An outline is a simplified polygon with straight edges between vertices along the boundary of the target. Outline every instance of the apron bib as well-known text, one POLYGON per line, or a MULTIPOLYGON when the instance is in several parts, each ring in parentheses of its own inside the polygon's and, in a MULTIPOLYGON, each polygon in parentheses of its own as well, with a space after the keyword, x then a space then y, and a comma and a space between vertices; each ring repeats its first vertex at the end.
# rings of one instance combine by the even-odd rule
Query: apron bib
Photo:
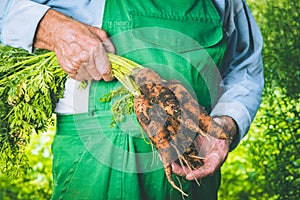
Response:
MULTIPOLYGON (((162 165, 157 153, 150 144, 138 123, 134 114, 126 117, 123 122, 112 128, 110 125, 112 114, 110 110, 114 102, 100 103, 99 99, 112 90, 122 85, 117 81, 108 82, 100 81, 91 83, 89 95, 89 112, 84 114, 62 115, 57 115, 57 132, 52 147, 54 157, 53 162, 54 191, 52 198, 57 199, 131 199, 135 200, 146 199, 160 200, 168 199, 173 200, 182 199, 181 193, 171 187, 166 179, 162 165)), ((209 111, 219 95, 218 85, 220 78, 217 66, 221 63, 225 48, 220 17, 211 1, 197 1, 177 0, 168 2, 164 1, 125 1, 107 0, 106 2, 102 28, 107 32, 117 49, 117 53, 157 72, 165 79, 176 79, 181 81, 191 92, 198 101, 209 111)), ((188 199, 216 199, 220 180, 220 170, 213 175, 200 180, 200 187, 194 182, 180 178, 182 189, 189 195, 188 199)))

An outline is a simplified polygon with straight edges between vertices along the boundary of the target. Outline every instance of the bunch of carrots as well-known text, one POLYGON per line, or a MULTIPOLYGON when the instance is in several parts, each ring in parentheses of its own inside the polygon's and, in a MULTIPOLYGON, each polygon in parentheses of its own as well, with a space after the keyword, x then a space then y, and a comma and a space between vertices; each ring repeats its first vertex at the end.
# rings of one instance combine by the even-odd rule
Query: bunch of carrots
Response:
POLYGON ((138 121, 152 143, 158 151, 161 157, 166 176, 170 184, 184 195, 187 195, 175 183, 172 178, 172 171, 171 166, 172 162, 176 162, 181 165, 187 167, 191 170, 197 169, 203 165, 203 157, 200 157, 193 143, 195 137, 199 135, 204 137, 208 134, 217 138, 223 139, 227 139, 227 134, 222 127, 215 123, 202 106, 195 100, 187 89, 177 80, 163 80, 156 72, 151 69, 143 67, 127 59, 109 53, 109 57, 113 64, 112 65, 115 76, 116 74, 115 70, 122 68, 120 66, 131 69, 120 77, 116 76, 122 83, 134 96, 134 111, 138 121), (120 68, 116 68, 117 64, 120 68))

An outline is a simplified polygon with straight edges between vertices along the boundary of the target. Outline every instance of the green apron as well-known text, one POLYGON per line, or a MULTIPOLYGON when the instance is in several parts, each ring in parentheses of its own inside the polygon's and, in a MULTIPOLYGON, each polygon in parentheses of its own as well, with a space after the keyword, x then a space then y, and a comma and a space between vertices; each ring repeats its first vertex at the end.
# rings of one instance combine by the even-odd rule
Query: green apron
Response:
MULTIPOLYGON (((160 159, 138 124, 134 115, 127 116, 123 122, 112 128, 110 126, 112 114, 110 108, 114 102, 100 103, 99 99, 113 89, 119 87, 120 83, 116 81, 108 82, 99 81, 91 83, 89 97, 89 112, 84 114, 66 115, 57 115, 57 132, 52 145, 54 189, 52 199, 84 199, 88 200, 111 199, 146 199, 161 200, 168 199, 173 200, 182 199, 181 193, 171 187, 166 179, 160 159)), ((215 102, 218 96, 218 90, 219 78, 217 66, 221 63, 225 48, 220 18, 214 6, 212 1, 186 1, 182 0, 168 1, 128 1, 106 0, 105 10, 102 28, 109 34, 119 54, 156 71, 165 79, 179 79, 208 111, 215 102)), ((188 181, 180 177, 178 181, 174 174, 174 179, 189 196, 185 199, 217 199, 217 193, 220 183, 220 170, 213 175, 200 180, 200 187, 193 181, 188 181)))

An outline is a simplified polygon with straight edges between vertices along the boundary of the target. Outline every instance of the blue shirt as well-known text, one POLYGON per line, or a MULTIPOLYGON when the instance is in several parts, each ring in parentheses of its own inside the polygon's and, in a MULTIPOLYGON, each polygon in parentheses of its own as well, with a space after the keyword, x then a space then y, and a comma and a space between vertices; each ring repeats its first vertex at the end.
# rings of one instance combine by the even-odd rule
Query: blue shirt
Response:
MULTIPOLYGON (((263 71, 263 65, 261 56, 263 43, 262 37, 259 29, 245 1, 223 0, 213 0, 223 22, 223 26, 227 47, 221 68, 221 74, 223 78, 221 83, 225 90, 225 92, 220 98, 211 113, 211 116, 221 116, 226 115, 232 117, 236 122, 239 129, 238 140, 230 146, 232 151, 248 131, 251 123, 259 107, 264 84, 263 71)), ((0 37, 1 43, 34 51, 33 43, 35 32, 39 22, 50 7, 82 22, 92 25, 101 25, 105 2, 100 0, 63 1, 53 0, 37 0, 33 1, 27 0, 0 0, 0 37)), ((87 96, 86 92, 80 93, 72 92, 74 85, 74 80, 68 80, 66 85, 65 96, 58 104, 56 112, 63 113, 73 113, 86 112, 76 108, 88 108, 75 102, 69 103, 73 99, 80 99, 87 104, 87 96)))

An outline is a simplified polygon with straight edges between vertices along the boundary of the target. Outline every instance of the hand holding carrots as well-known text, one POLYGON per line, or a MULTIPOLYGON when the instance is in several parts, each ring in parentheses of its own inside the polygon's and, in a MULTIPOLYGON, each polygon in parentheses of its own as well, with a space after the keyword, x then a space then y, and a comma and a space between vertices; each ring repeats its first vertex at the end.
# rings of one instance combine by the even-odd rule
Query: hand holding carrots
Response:
POLYGON ((114 53, 115 49, 113 45, 107 36, 106 32, 101 29, 84 24, 74 20, 54 10, 50 9, 41 21, 37 30, 35 38, 34 47, 48 49, 56 52, 59 64, 68 73, 70 77, 79 81, 88 80, 99 80, 103 79, 106 81, 112 80, 112 72, 110 63, 107 57, 106 51, 114 53))
MULTIPOLYGON (((195 146, 198 151, 200 157, 203 157, 203 165, 199 168, 192 171, 189 168, 180 166, 175 161, 172 165, 173 172, 181 176, 185 176, 187 180, 191 180, 198 179, 202 178, 206 176, 213 175, 216 170, 224 163, 228 155, 229 149, 230 140, 219 139, 208 134, 208 135, 204 137, 200 135, 194 140, 195 146)), ((233 139, 237 131, 237 127, 233 119, 227 116, 221 116, 223 117, 214 118, 214 121, 222 127, 229 133, 233 139)))
POLYGON ((183 167, 177 164, 176 162, 172 163, 172 169, 174 173, 179 175, 181 176, 185 176, 187 180, 193 180, 202 178, 211 175, 213 175, 216 170, 224 163, 227 157, 229 150, 228 140, 218 139, 209 135, 205 136, 207 137, 199 136, 197 137, 194 142, 197 149, 200 153, 200 157, 203 157, 203 166, 200 167, 191 171, 189 167, 183 166, 183 167))

